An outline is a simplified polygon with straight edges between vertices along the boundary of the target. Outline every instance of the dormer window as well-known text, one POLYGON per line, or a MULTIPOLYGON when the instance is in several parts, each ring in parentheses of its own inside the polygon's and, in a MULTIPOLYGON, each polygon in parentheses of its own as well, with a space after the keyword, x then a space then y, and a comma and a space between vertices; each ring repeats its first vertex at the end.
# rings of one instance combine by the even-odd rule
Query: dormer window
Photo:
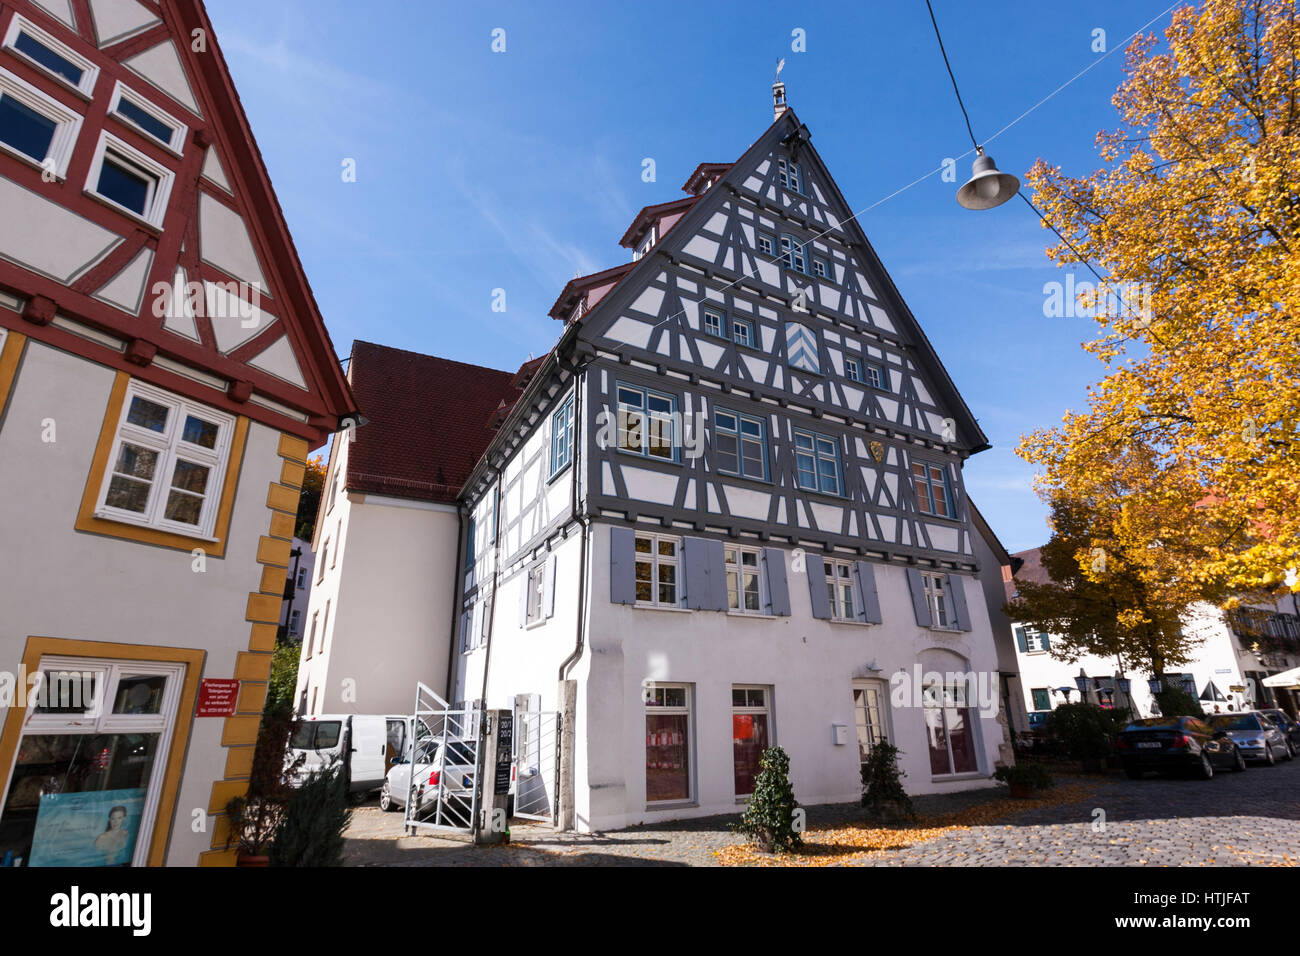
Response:
POLYGON ((651 225, 634 253, 633 261, 636 261, 645 256, 650 251, 657 241, 657 223, 651 225))
POLYGON ((791 191, 797 193, 801 193, 801 174, 800 167, 792 161, 782 158, 778 162, 778 179, 781 185, 791 191))

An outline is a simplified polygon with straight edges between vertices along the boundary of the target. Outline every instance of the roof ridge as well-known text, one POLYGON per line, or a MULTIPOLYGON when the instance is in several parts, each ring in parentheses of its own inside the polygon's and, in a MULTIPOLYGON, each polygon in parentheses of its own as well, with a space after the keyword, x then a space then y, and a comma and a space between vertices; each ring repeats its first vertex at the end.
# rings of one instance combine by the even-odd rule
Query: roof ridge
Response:
POLYGON ((518 372, 473 363, 460 361, 426 353, 382 344, 359 339, 353 339, 353 351, 358 345, 362 345, 390 352, 398 352, 433 361, 460 366, 464 368, 490 372, 513 377, 518 372))

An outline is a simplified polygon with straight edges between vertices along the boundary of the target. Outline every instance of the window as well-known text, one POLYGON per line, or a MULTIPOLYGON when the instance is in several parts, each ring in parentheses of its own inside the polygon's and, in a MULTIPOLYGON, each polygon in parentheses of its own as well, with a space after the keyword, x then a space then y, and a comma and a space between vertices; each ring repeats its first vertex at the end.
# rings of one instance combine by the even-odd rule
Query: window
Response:
POLYGON ((804 245, 797 240, 790 236, 782 236, 780 240, 781 252, 781 258, 786 268, 804 274, 808 273, 804 245))
POLYGON ((230 452, 234 422, 231 417, 138 382, 131 382, 126 392, 122 415, 115 436, 95 516, 201 537, 210 537, 215 523, 224 470, 230 452))
POLYGON ((885 682, 877 680, 861 680, 853 682, 853 694, 856 731, 861 766, 865 765, 873 748, 876 744, 889 741, 888 734, 885 722, 886 718, 885 702, 887 700, 885 682))
POLYGON ((725 337, 725 319, 722 313, 715 310, 705 308, 703 312, 703 326, 706 334, 718 337, 725 337))
POLYGON ((467 569, 473 569, 476 559, 476 521, 472 516, 468 519, 466 535, 466 542, 465 565, 467 569))
POLYGON ((12 20, 3 45, 20 58, 37 67, 50 76, 88 98, 92 95, 99 69, 90 61, 22 17, 15 15, 12 20))
POLYGON ((327 512, 333 509, 335 503, 339 482, 339 473, 337 470, 332 478, 330 488, 327 512))
POLYGON ((812 269, 813 275, 822 278, 830 278, 830 271, 826 260, 819 257, 812 257, 812 269))
POLYGON ((771 235, 760 233, 757 236, 758 247, 761 254, 769 257, 773 257, 775 253, 775 240, 771 235))
POLYGON ((304 589, 307 585, 308 568, 300 568, 297 574, 296 589, 304 589))
POLYGON ((884 369, 880 366, 868 363, 864 365, 865 371, 865 382, 875 388, 883 389, 887 388, 884 369))
POLYGON ((323 654, 326 648, 328 633, 328 624, 331 602, 327 599, 324 610, 320 635, 320 642, 319 651, 323 654))
POLYGON ((637 534, 635 538, 635 579, 636 603, 642 605, 669 607, 678 607, 680 603, 679 587, 680 540, 674 537, 650 534, 637 534))
POLYGON ((81 123, 81 116, 10 72, 0 70, 0 146, 24 159, 51 169, 61 179, 65 174, 81 123))
POLYGON ((762 613, 762 590, 760 552, 756 549, 729 545, 724 549, 729 611, 741 613, 762 613))
POLYGON ((39 668, 45 678, 24 725, 0 823, 0 852, 15 866, 137 866, 146 865, 167 760, 187 665, 177 663, 45 656, 41 657, 39 668))
POLYGON ((752 794, 762 754, 770 745, 770 735, 768 699, 769 691, 767 687, 733 686, 732 691, 733 756, 735 795, 742 798, 752 794))
POLYGON ((716 409, 714 414, 716 463, 718 472, 766 481, 767 475, 767 448, 765 423, 763 419, 738 414, 722 409, 716 409))
POLYGON ((955 516, 946 467, 913 461, 911 466, 914 486, 919 509, 922 513, 950 518, 955 516))
POLYGON ((756 343, 753 330, 753 325, 749 320, 733 319, 731 323, 732 329, 732 338, 735 343, 749 347, 754 347, 756 343))
POLYGON ((854 602, 853 570, 850 562, 838 559, 824 558, 831 620, 857 621, 854 602))
POLYGON ((672 460, 676 458, 676 439, 674 425, 676 398, 648 389, 621 384, 617 385, 618 405, 618 446, 620 450, 644 456, 672 460))
POLYGON ((307 658, 313 656, 319 615, 319 610, 312 615, 311 627, 307 641, 307 658))
POLYGON ((546 561, 530 567, 526 574, 525 585, 526 589, 525 602, 525 624, 532 624, 544 619, 545 615, 544 607, 545 585, 547 566, 546 561))
POLYGON ((941 775, 976 772, 978 768, 973 729, 973 712, 962 684, 946 685, 932 684, 923 691, 923 710, 927 731, 932 775, 941 775))
POLYGON ((800 431, 794 431, 795 445, 796 474, 799 487, 840 496, 842 486, 838 443, 832 438, 818 434, 800 431))
POLYGON ((321 583, 323 580, 329 555, 330 545, 330 539, 326 538, 323 543, 320 558, 320 562, 317 574, 317 584, 321 583))
POLYGON ((115 87, 109 109, 109 113, 127 125, 153 139, 177 155, 181 153, 187 131, 186 126, 155 106, 147 99, 135 93, 118 82, 115 87))
POLYGON ((574 419, 574 397, 571 393, 552 416, 551 455, 550 475, 554 476, 570 464, 572 456, 572 446, 574 419))
POLYGON ((648 804, 691 800, 690 749, 690 694, 688 685, 656 685, 646 688, 646 797, 648 804))
POLYGON ((945 588, 945 575, 941 573, 921 572, 921 576, 926 601, 930 609, 932 627, 945 628, 950 627, 945 588))
POLYGON ((845 373, 845 377, 853 381, 861 383, 863 380, 860 366, 858 360, 846 358, 844 362, 845 373))
POLYGON ((293 635, 300 635, 302 610, 298 609, 293 609, 291 613, 288 628, 289 633, 293 635))
POLYGON ((1050 688, 1036 688, 1031 691, 1033 706, 1034 711, 1046 711, 1051 709, 1050 698, 1050 688))
POLYGON ((778 161, 778 179, 781 185, 792 191, 797 193, 801 192, 801 176, 800 167, 795 163, 781 157, 778 161))
POLYGON ((657 241, 657 224, 652 224, 638 247, 634 253, 634 262, 645 256, 653 247, 657 241))
POLYGON ((1049 647, 1047 635, 1025 628, 1025 637, 1026 651, 1029 653, 1038 653, 1047 651, 1049 647))
POLYGON ((105 131, 101 135, 86 184, 86 191, 113 206, 155 227, 161 227, 174 178, 172 172, 105 131))

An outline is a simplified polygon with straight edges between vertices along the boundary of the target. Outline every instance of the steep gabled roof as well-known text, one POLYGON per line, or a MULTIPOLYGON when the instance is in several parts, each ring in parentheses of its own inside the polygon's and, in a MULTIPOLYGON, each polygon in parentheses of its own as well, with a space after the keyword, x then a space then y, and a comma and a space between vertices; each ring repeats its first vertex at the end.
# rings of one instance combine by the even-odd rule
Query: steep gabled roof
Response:
POLYGON ((731 167, 733 163, 701 163, 690 175, 682 186, 682 190, 694 196, 700 195, 709 183, 715 181, 727 172, 731 167))
POLYGON ((520 392, 514 383, 517 373, 491 369, 357 340, 354 344, 349 372, 354 393, 367 424, 357 429, 349 452, 345 486, 348 490, 451 503, 495 434, 488 424, 501 406, 512 407, 520 392))
POLYGON ((567 321, 569 313, 576 303, 576 299, 590 290, 606 285, 612 289, 637 263, 629 262, 595 273, 572 279, 567 283, 548 313, 552 318, 567 321))
POLYGON ((690 196, 643 207, 618 243, 625 248, 634 248, 646 230, 654 222, 676 213, 681 213, 688 209, 698 200, 698 196, 690 196))
POLYGON ((1051 583, 1051 578, 1041 563, 1041 548, 1034 548, 1012 554, 1012 560, 1020 562, 1013 575, 1013 580, 1005 583, 1006 596, 1008 601, 1013 599, 1016 589, 1016 583, 1024 581, 1040 584, 1046 584, 1051 583))

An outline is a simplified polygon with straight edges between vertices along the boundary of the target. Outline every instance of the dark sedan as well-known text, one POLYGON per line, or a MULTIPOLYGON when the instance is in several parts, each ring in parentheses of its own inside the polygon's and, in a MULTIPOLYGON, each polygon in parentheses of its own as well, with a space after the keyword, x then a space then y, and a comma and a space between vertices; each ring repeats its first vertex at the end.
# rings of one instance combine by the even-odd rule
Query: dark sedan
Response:
POLYGON ((1210 718, 1210 724, 1218 732, 1227 735, 1247 759, 1262 761, 1272 767, 1278 759, 1287 760, 1292 759, 1291 747, 1285 734, 1275 722, 1257 712, 1216 715, 1210 718))
POLYGON ((1212 778, 1216 769, 1244 770, 1246 766, 1244 757, 1232 739, 1225 733, 1217 731, 1198 719, 1184 716, 1147 718, 1132 721, 1117 735, 1117 748, 1127 775, 1132 779, 1139 779, 1147 771, 1170 772, 1180 770, 1190 770, 1203 779, 1212 778))
POLYGON ((1300 724, 1284 710, 1275 708, 1257 711, 1267 716, 1272 717, 1286 736, 1291 746, 1291 751, 1293 755, 1300 753, 1300 724))

